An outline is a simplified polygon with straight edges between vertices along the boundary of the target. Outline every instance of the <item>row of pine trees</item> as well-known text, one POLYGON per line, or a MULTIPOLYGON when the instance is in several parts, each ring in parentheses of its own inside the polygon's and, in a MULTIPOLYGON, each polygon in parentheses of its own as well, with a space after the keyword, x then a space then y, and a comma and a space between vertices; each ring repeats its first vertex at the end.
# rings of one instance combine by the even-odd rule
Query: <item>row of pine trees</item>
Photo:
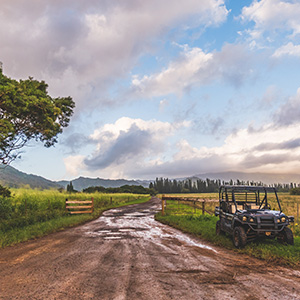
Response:
MULTIPOLYGON (((166 178, 156 178, 156 180, 150 183, 149 188, 154 190, 159 193, 165 194, 170 193, 207 193, 218 192, 220 186, 225 184, 234 185, 262 186, 267 186, 262 182, 247 181, 237 180, 231 180, 228 182, 219 179, 215 180, 208 179, 204 180, 197 178, 181 180, 173 180, 166 178)), ((283 192, 287 192, 300 186, 294 183, 286 184, 277 183, 277 184, 268 185, 277 188, 278 191, 283 192)))

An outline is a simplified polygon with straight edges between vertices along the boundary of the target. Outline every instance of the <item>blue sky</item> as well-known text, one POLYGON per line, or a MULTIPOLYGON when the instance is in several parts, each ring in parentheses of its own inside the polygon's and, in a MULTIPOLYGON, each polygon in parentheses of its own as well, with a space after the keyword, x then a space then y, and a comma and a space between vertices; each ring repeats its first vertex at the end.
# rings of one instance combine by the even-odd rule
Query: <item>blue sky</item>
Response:
POLYGON ((0 59, 3 63, 4 74, 17 79, 31 77, 48 82, 50 96, 72 96, 77 106, 69 127, 61 134, 55 147, 47 149, 40 144, 32 142, 24 148, 21 158, 14 162, 13 166, 25 172, 40 175, 53 180, 70 179, 80 176, 109 178, 152 179, 159 176, 165 176, 173 178, 209 172, 235 171, 277 173, 298 173, 300 168, 300 1, 274 0, 248 1, 185 0, 145 1, 133 0, 95 1, 66 0, 62 1, 0 0, 0 59))

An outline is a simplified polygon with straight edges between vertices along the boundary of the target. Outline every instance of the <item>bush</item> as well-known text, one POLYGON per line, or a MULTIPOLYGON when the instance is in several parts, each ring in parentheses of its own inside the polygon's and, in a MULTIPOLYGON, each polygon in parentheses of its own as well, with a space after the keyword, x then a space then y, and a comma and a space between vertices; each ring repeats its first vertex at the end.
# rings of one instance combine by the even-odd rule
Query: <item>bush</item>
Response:
POLYGON ((1 185, 0 186, 0 196, 2 196, 6 198, 9 198, 11 195, 11 193, 9 189, 1 185))
POLYGON ((9 219, 11 216, 13 212, 13 207, 11 202, 8 198, 2 197, 0 195, 0 219, 9 219))
POLYGON ((294 188, 290 189, 290 195, 300 195, 300 187, 296 187, 298 188, 294 188))

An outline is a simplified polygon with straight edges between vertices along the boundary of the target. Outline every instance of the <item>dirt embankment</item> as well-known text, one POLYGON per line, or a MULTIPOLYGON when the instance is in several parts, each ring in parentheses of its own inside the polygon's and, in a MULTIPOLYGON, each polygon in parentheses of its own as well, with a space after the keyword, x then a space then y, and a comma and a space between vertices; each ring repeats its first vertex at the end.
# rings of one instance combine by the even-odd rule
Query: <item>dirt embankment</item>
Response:
POLYGON ((98 219, 82 226, 53 234, 43 238, 0 250, 0 299, 131 299, 274 299, 300 299, 300 271, 271 266, 261 261, 208 245, 179 231, 154 221, 154 215, 159 205, 159 200, 154 198, 150 202, 111 210, 106 212, 98 219))

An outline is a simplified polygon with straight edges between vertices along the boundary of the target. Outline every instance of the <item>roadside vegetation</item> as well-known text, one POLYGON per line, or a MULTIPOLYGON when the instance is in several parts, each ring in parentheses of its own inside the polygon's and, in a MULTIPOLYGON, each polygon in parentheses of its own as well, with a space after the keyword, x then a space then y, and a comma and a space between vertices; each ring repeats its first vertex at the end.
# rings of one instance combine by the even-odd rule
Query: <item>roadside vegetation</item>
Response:
MULTIPOLYGON (((295 215, 295 223, 291 227, 294 234, 294 245, 285 245, 280 243, 275 240, 271 240, 263 239, 247 244, 245 248, 241 249, 236 249, 233 245, 231 237, 228 235, 221 235, 217 236, 215 232, 216 223, 219 218, 206 213, 202 215, 201 207, 196 208, 192 205, 188 205, 181 202, 173 201, 167 201, 167 208, 163 217, 160 211, 155 217, 158 221, 181 230, 185 232, 193 234, 216 245, 241 253, 247 254, 274 263, 300 267, 300 234, 299 225, 296 220, 297 212, 295 211, 297 200, 299 204, 299 197, 285 194, 280 194, 281 203, 284 211, 288 210, 288 215, 295 215)), ((218 195, 215 193, 213 194, 183 195, 186 197, 196 197, 208 199, 217 199, 218 195)), ((209 204, 208 211, 213 212, 215 204, 209 204)))
POLYGON ((105 194, 97 192, 93 193, 81 193, 71 194, 54 190, 13 189, 10 189, 12 195, 0 196, 0 246, 1 248, 34 238, 43 236, 50 233, 61 230, 65 228, 74 226, 96 218, 105 210, 126 205, 144 202, 150 199, 149 195, 143 195, 123 193, 105 194), (92 214, 70 215, 65 211, 65 200, 89 200, 94 197, 94 211, 92 214))

